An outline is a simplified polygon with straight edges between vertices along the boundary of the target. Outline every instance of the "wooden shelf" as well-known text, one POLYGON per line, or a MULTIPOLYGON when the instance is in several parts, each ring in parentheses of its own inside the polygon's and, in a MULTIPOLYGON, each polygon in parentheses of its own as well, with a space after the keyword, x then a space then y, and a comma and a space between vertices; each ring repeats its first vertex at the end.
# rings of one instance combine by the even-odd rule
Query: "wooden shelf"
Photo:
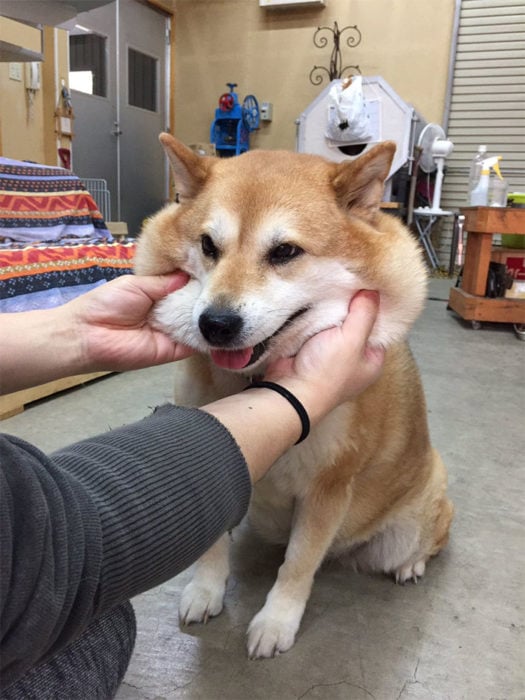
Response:
POLYGON ((508 298, 498 298, 494 299, 472 295, 459 288, 451 288, 449 298, 449 306, 455 311, 464 319, 470 321, 474 321, 499 322, 517 324, 525 324, 525 300, 508 298))
POLYGON ((25 405, 37 400, 90 381, 100 377, 105 376, 109 372, 96 372, 64 378, 26 389, 8 394, 0 396, 0 420, 8 418, 19 413, 23 412, 25 405))
POLYGON ((492 252, 492 238, 494 234, 514 234, 525 235, 525 210, 505 207, 467 207, 460 210, 465 217, 464 227, 468 234, 461 288, 451 288, 449 296, 449 306, 465 320, 525 324, 525 300, 508 298, 486 298, 485 293, 489 268, 492 252))
POLYGON ((491 234, 500 233, 525 234, 525 209, 506 207, 465 207, 460 210, 461 214, 465 216, 464 229, 470 233, 471 231, 491 234))

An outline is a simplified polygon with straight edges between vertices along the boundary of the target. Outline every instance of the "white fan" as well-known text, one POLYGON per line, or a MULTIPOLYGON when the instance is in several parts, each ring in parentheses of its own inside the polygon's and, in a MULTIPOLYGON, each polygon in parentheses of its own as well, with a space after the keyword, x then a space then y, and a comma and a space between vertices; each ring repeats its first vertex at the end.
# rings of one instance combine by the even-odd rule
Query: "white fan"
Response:
POLYGON ((433 123, 429 123, 423 129, 420 134, 418 141, 418 146, 421 150, 421 154, 419 164, 420 169, 427 173, 432 173, 437 169, 435 180, 432 207, 422 209, 425 213, 446 214, 450 213, 441 209, 440 204, 444 164, 445 160, 453 151, 453 143, 447 139, 444 131, 440 125, 433 123))

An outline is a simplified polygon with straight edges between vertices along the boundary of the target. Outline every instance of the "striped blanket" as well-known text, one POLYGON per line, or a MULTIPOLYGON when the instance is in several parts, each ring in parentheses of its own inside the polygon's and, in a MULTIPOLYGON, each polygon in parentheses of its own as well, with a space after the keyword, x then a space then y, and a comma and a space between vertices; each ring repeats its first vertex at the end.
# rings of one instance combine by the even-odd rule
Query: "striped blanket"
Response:
POLYGON ((61 168, 23 162, 0 157, 0 245, 8 245, 14 242, 22 243, 80 241, 92 242, 111 241, 112 237, 92 196, 86 189, 78 177, 71 172, 61 168))
POLYGON ((118 276, 132 273, 135 243, 121 244, 80 245, 70 246, 31 247, 10 249, 0 249, 0 312, 13 312, 49 308, 62 304, 77 296, 118 276))

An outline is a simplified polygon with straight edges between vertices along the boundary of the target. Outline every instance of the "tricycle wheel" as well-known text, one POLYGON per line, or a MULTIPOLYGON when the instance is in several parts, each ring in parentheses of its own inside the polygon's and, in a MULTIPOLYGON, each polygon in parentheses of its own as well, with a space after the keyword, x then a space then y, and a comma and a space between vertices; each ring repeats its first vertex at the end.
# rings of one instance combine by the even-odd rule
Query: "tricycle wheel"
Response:
POLYGON ((525 324, 514 324, 514 330, 517 336, 520 340, 525 341, 525 324))

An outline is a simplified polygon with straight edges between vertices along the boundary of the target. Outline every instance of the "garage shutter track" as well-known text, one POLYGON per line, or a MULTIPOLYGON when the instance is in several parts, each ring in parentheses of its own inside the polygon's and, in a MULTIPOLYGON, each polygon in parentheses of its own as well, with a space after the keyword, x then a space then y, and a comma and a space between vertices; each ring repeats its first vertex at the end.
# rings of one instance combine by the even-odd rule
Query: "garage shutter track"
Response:
MULTIPOLYGON (((468 177, 471 160, 479 144, 486 144, 489 155, 502 155, 501 170, 509 185, 509 191, 525 191, 525 3, 521 0, 463 0, 461 4, 454 71, 448 118, 447 135, 454 143, 454 153, 446 160, 446 173, 443 185, 441 207, 454 212, 466 204, 468 177)), ((444 266, 449 264, 452 226, 451 219, 444 219, 440 234, 439 257, 444 266)))

